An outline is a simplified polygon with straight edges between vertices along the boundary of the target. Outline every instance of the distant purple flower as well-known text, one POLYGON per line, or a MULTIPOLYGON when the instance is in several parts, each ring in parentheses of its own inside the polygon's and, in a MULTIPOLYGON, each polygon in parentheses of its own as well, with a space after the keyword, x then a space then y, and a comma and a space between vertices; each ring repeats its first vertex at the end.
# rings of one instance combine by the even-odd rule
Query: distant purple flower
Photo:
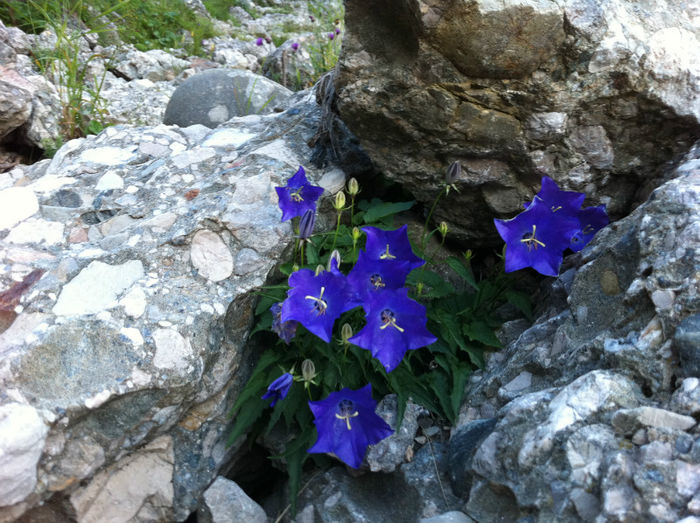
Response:
POLYGON ((569 247, 572 251, 577 252, 583 249, 591 240, 595 234, 610 222, 605 209, 605 205, 599 205, 601 206, 589 207, 579 210, 575 216, 579 222, 579 230, 571 239, 569 247))
POLYGON ((281 319, 281 307, 282 303, 276 303, 269 309, 273 316, 272 329, 287 345, 295 337, 298 324, 299 323, 293 320, 282 322, 281 319))
POLYGON ((324 271, 316 275, 310 269, 301 269, 291 274, 288 281, 291 288, 287 294, 287 298, 283 303, 280 317, 283 322, 295 320, 302 324, 308 330, 326 342, 330 342, 334 321, 344 312, 356 306, 349 300, 345 276, 337 270, 324 271))
POLYGON ((394 290, 388 290, 378 293, 370 294, 363 305, 366 315, 366 326, 356 335, 347 340, 360 347, 371 351, 373 357, 379 360, 389 373, 398 366, 407 350, 414 350, 434 343, 438 339, 430 333, 426 326, 427 320, 425 307, 407 296, 408 289, 402 288, 394 290))
POLYGON ((313 15, 309 15, 309 18, 312 23, 316 21, 314 16, 313 15))
POLYGON ((328 32, 328 37, 331 41, 332 40, 335 38, 335 32, 331 32, 329 34, 328 32))
POLYGON ((279 206, 283 213, 282 218, 282 222, 298 216, 302 216, 308 210, 315 210, 316 206, 315 203, 323 192, 323 188, 311 185, 306 178, 304 169, 300 166, 299 170, 288 181, 286 187, 274 187, 279 197, 279 206))
POLYGON ((336 35, 340 34, 341 30, 340 29, 336 27, 335 29, 335 33, 336 35))
POLYGON ((299 47, 299 43, 297 42, 293 42, 291 45, 292 50, 296 52, 297 51, 299 47))
POLYGON ((367 239, 365 249, 369 258, 377 260, 396 260, 408 262, 412 269, 422 266, 426 262, 414 254, 407 233, 407 225, 403 225, 401 228, 391 231, 381 229, 373 227, 364 227, 362 230, 367 234, 367 239))
POLYGON ((347 281, 355 303, 360 306, 369 294, 388 289, 397 289, 403 287, 407 276, 413 268, 409 262, 397 259, 371 259, 365 251, 360 251, 357 262, 347 276, 347 281))
POLYGON ((579 229, 578 220, 569 214, 552 211, 547 201, 536 198, 528 208, 513 219, 507 220, 493 220, 499 233, 507 245, 506 249, 505 272, 510 272, 527 267, 531 267, 543 275, 557 276, 563 257, 563 251, 568 247, 572 237, 576 234, 579 229))
POLYGON ((260 399, 272 399, 269 406, 274 407, 277 401, 285 398, 288 393, 293 381, 293 376, 289 373, 285 373, 274 381, 268 386, 267 391, 260 399))
POLYGON ((256 45, 258 46, 262 46, 264 42, 264 39, 262 37, 258 37, 256 40, 256 45))
POLYGON ((314 402, 310 401, 309 406, 314 416, 314 421, 318 434, 317 442, 308 450, 309 453, 330 453, 351 467, 359 468, 364 458, 368 445, 375 444, 394 433, 388 424, 375 413, 377 403, 372 399, 371 384, 362 388, 357 390, 345 388, 338 392, 332 392, 326 399, 314 402))

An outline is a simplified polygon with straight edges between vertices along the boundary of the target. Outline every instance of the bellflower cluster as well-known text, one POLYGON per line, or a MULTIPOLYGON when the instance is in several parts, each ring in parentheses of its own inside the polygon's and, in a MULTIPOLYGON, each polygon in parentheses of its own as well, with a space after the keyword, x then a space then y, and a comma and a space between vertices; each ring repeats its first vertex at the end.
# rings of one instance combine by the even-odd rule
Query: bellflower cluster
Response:
POLYGON ((557 276, 563 259, 563 253, 567 248, 578 252, 592 239, 596 232, 609 223, 604 204, 596 207, 581 208, 585 197, 583 193, 561 190, 551 178, 544 176, 542 180, 541 190, 530 203, 525 205, 525 211, 510 220, 494 220, 497 230, 506 243, 505 271, 510 272, 527 267, 531 267, 543 275, 557 276))
MULTIPOLYGON (((407 225, 392 232, 372 227, 363 228, 367 238, 365 249, 360 251, 357 262, 346 277, 339 269, 339 256, 334 252, 330 258, 327 270, 302 268, 292 273, 287 280, 290 288, 284 301, 273 306, 273 329, 287 344, 293 338, 298 324, 327 343, 331 341, 334 324, 341 314, 359 306, 364 309, 366 324, 354 337, 349 334, 346 341, 370 352, 389 373, 400 364, 406 352, 434 343, 438 339, 427 330, 426 308, 408 297, 408 290, 405 286, 407 275, 426 262, 414 254, 407 235, 407 225)), ((319 401, 310 401, 309 406, 314 416, 319 439, 308 451, 312 453, 331 453, 353 468, 360 467, 368 445, 374 444, 393 433, 392 429, 375 413, 376 403, 371 396, 371 385, 358 390, 342 389, 319 401)), ((276 187, 284 220, 301 215, 300 237, 307 238, 306 225, 313 215, 315 204, 323 189, 309 185, 302 167, 284 187, 276 187)), ((282 376, 271 383, 264 398, 283 399, 295 378, 282 376)), ((336 198, 336 209, 341 212, 345 202, 336 198)))

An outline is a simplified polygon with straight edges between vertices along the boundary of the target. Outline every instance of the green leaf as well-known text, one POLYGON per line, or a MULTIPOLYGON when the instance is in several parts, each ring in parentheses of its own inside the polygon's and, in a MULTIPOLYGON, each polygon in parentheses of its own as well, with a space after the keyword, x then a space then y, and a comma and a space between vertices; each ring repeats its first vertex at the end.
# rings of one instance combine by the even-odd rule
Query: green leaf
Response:
POLYGON ((469 264, 465 265, 461 260, 455 257, 451 257, 446 260, 447 264, 464 280, 473 288, 476 290, 480 290, 469 264))
POLYGON ((509 303, 514 306, 523 313, 523 314, 529 321, 533 321, 533 317, 530 296, 523 292, 510 289, 506 291, 506 298, 509 303))
POLYGON ((416 203, 412 201, 408 202, 383 202, 377 199, 373 199, 370 203, 370 207, 366 211, 363 218, 365 224, 371 224, 389 216, 408 210, 416 203))
POLYGON ((253 425, 257 421, 268 406, 268 402, 258 397, 250 398, 243 404, 235 417, 233 429, 228 437, 227 445, 231 445, 253 425))
POLYGON ((454 286, 444 280, 442 276, 435 272, 419 268, 411 272, 408 276, 406 282, 414 287, 421 283, 425 286, 421 296, 431 298, 443 297, 455 292, 454 286))
POLYGON ((485 322, 480 320, 474 320, 469 323, 464 325, 462 331, 467 336, 473 341, 477 341, 482 343, 487 346, 501 348, 502 346, 501 342, 496 336, 493 329, 485 322))
POLYGON ((301 476, 303 465, 308 456, 307 449, 313 444, 315 431, 312 425, 305 428, 303 432, 293 441, 289 443, 283 456, 286 458, 287 466, 287 470, 289 477, 289 500, 292 518, 296 516, 297 498, 299 492, 301 476))

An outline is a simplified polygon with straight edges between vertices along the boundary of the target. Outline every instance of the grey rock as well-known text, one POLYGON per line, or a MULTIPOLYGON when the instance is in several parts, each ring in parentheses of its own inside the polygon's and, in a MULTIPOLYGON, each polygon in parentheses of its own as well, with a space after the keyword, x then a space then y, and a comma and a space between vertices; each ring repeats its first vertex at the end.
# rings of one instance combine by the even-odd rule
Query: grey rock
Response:
POLYGON ((140 51, 132 47, 123 50, 114 58, 115 64, 113 68, 117 71, 127 80, 146 79, 155 82, 167 80, 172 80, 177 77, 180 72, 189 67, 189 62, 178 58, 162 50, 157 49, 146 51, 140 51))
POLYGON ((458 496, 466 497, 471 487, 471 479, 470 475, 471 461, 474 453, 484 440, 493 430, 497 421, 496 417, 491 419, 477 420, 461 427, 451 435, 449 446, 449 454, 448 467, 451 485, 453 490, 458 496))
POLYGON ((223 477, 219 476, 203 494, 204 503, 198 511, 198 521, 204 523, 226 523, 234 521, 244 521, 254 523, 266 523, 268 519, 263 508, 254 501, 234 482, 223 477))
POLYGON ((398 401, 397 396, 392 394, 383 398, 377 406, 377 414, 385 420, 394 431, 392 435, 369 447, 366 456, 366 460, 372 472, 393 472, 411 455, 413 450, 413 441, 418 429, 418 416, 423 412, 423 408, 410 401, 406 406, 401 424, 397 431, 398 401))
POLYGON ((252 290, 263 284, 294 238, 288 223, 281 223, 274 190, 303 164, 315 184, 328 172, 306 165, 307 143, 321 114, 312 93, 302 93, 292 111, 264 117, 248 116, 218 128, 134 127, 110 127, 98 135, 67 142, 50 161, 20 168, 6 179, 23 179, 22 186, 1 188, 3 238, 11 239, 0 248, 0 261, 6 269, 0 277, 1 290, 38 268, 46 272, 22 297, 16 322, 0 336, 3 390, 17 391, 0 397, 0 410, 22 398, 38 414, 39 426, 48 428, 45 446, 39 440, 26 451, 14 453, 25 467, 12 476, 24 478, 18 494, 7 498, 16 505, 0 508, 0 518, 15 518, 53 495, 70 497, 72 506, 86 521, 113 510, 113 500, 136 521, 185 519, 237 447, 226 447, 228 424, 226 416, 253 364, 252 353, 244 348, 254 308, 252 290), (153 469, 153 482, 132 491, 121 471, 153 469), (151 459, 146 448, 159 441, 151 459), (281 137, 270 140, 264 133, 281 133, 281 137))
POLYGON ((668 162, 686 151, 697 138, 700 121, 700 70, 696 59, 700 50, 694 10, 685 4, 646 3, 642 9, 620 0, 601 3, 590 0, 569 0, 558 4, 539 0, 494 2, 486 0, 467 3, 437 0, 417 6, 408 1, 400 0, 381 8, 366 0, 346 5, 346 29, 335 83, 337 112, 377 167, 391 180, 402 184, 428 208, 440 189, 447 166, 457 159, 463 164, 463 176, 455 183, 463 190, 444 199, 434 215, 436 222, 446 220, 453 238, 469 241, 469 245, 501 245, 491 223, 494 217, 511 218, 537 191, 542 173, 553 177, 563 188, 586 192, 588 205, 605 203, 611 216, 622 216, 630 212, 659 183, 668 162))
POLYGON ((276 83, 247 71, 214 69, 199 73, 189 78, 178 87, 173 94, 166 109, 163 120, 164 124, 185 127, 196 124, 201 124, 211 128, 216 127, 236 116, 255 114, 266 114, 286 108, 286 103, 292 92, 276 83))
POLYGON ((679 354, 681 370, 685 376, 700 376, 700 352, 698 349, 700 346, 700 312, 686 318, 679 324, 674 335, 673 340, 674 345, 679 354))
POLYGON ((4 137, 27 122, 31 113, 31 104, 33 89, 31 85, 20 75, 15 71, 4 67, 0 67, 0 72, 2 75, 0 81, 0 140, 4 137))
POLYGON ((612 424, 618 432, 625 434, 631 434, 643 426, 650 427, 661 427, 680 430, 688 430, 696 424, 695 419, 689 416, 681 415, 662 409, 644 406, 632 409, 622 409, 616 412, 612 418, 612 424))
POLYGON ((677 412, 688 415, 695 415, 700 413, 700 378, 693 377, 684 379, 681 385, 673 394, 670 404, 671 409, 677 412))
POLYGON ((474 521, 462 512, 458 511, 449 511, 451 512, 446 512, 439 515, 419 520, 419 523, 471 523, 474 521))

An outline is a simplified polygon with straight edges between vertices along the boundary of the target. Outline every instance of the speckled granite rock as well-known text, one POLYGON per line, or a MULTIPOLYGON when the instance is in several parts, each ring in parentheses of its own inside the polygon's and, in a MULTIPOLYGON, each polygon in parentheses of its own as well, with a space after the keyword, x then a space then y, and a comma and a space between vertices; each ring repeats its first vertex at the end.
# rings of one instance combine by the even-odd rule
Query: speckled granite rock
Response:
MULTIPOLYGON (((3 204, 0 289, 6 289, 36 268, 45 272, 18 300, 16 321, 0 335, 0 456, 11 456, 0 473, 16 469, 22 480, 15 489, 0 489, 0 521, 9 520, 49 497, 67 499, 81 522, 97 520, 116 503, 134 508, 133 521, 186 518, 227 457, 225 414, 249 369, 243 349, 255 301, 251 291, 264 283, 270 270, 280 261, 293 240, 290 222, 281 223, 274 186, 282 184, 311 154, 307 144, 321 115, 312 92, 297 94, 297 103, 283 114, 237 118, 213 131, 205 127, 111 127, 97 136, 70 141, 50 160, 16 168, 0 178, 0 200, 3 204), (134 490, 119 474, 125 469, 158 471, 159 482, 134 490), (37 421, 27 425, 27 434, 14 430, 16 416, 37 421), (137 492, 149 500, 146 504, 133 497, 137 492)), ((330 180, 335 190, 345 182, 337 170, 320 171, 307 169, 311 180, 330 180)))

